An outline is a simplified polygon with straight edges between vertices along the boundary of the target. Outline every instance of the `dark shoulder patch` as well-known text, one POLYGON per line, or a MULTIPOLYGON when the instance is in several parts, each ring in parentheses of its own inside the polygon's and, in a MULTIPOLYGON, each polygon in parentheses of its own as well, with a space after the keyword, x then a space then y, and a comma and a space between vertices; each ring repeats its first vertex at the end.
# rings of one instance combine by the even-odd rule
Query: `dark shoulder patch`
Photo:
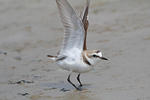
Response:
POLYGON ((84 62, 88 65, 90 66, 91 64, 86 58, 84 54, 83 55, 83 62, 84 62))

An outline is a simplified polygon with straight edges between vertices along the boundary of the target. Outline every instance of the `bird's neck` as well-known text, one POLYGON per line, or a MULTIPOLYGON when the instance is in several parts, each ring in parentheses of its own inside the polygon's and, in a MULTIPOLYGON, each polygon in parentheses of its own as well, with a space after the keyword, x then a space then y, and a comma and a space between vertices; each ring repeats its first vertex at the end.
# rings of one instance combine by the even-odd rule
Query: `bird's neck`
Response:
POLYGON ((94 64, 94 61, 90 58, 88 56, 87 52, 85 51, 82 52, 83 62, 90 66, 94 64))

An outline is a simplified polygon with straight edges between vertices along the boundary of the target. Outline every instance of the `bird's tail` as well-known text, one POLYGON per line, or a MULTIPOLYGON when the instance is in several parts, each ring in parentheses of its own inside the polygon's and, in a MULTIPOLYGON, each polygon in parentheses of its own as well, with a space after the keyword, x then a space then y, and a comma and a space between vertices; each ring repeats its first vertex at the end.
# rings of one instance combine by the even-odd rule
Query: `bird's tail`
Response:
POLYGON ((47 55, 47 57, 49 57, 52 61, 56 61, 57 56, 47 55))

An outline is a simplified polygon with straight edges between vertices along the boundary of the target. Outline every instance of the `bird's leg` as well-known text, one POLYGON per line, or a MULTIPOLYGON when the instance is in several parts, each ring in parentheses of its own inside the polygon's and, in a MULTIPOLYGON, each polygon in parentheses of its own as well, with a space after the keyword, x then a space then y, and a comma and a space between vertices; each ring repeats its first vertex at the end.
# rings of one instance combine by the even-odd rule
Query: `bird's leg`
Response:
POLYGON ((80 74, 78 74, 77 79, 80 84, 79 86, 82 87, 83 86, 80 80, 80 74))
POLYGON ((70 73, 67 79, 68 82, 74 87, 78 90, 82 90, 80 88, 76 87, 76 85, 71 82, 70 79, 71 74, 70 73))

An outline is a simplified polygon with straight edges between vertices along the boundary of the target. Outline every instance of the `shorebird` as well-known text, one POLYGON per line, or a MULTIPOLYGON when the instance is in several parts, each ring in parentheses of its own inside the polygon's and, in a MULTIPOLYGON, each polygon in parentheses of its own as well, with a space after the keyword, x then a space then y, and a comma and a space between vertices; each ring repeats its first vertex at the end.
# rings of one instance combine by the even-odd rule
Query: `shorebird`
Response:
POLYGON ((93 69, 93 65, 99 60, 108 60, 108 59, 102 56, 102 52, 99 50, 88 50, 86 45, 86 41, 88 26, 89 26, 88 15, 89 6, 90 0, 87 0, 86 6, 85 8, 82 16, 77 16, 77 15, 74 10, 68 2, 67 0, 56 0, 60 16, 61 21, 64 27, 64 40, 62 46, 60 50, 57 54, 57 56, 47 55, 52 60, 58 64, 62 69, 67 70, 71 72, 68 77, 67 80, 75 89, 80 90, 81 90, 82 84, 80 80, 80 74, 83 73, 88 72, 93 69), (73 83, 70 81, 70 77, 72 72, 78 73, 77 79, 80 85, 78 87, 73 83))

